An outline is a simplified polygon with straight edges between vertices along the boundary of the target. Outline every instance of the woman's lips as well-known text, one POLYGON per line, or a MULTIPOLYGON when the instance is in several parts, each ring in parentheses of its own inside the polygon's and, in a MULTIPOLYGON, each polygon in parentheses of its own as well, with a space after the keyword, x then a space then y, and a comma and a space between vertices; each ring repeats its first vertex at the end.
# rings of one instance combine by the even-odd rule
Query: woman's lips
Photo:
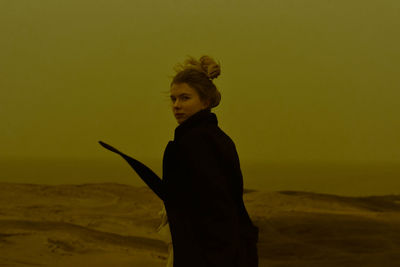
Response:
POLYGON ((176 112, 175 117, 180 117, 184 115, 184 113, 177 113, 176 112))

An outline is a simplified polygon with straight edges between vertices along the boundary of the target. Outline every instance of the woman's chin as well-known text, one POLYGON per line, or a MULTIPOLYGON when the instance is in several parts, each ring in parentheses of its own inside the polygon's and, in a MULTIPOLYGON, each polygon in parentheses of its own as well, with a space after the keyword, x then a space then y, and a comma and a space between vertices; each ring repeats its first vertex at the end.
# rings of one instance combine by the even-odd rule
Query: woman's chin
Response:
POLYGON ((183 123, 185 120, 185 118, 181 117, 180 117, 176 119, 178 123, 179 124, 183 123))

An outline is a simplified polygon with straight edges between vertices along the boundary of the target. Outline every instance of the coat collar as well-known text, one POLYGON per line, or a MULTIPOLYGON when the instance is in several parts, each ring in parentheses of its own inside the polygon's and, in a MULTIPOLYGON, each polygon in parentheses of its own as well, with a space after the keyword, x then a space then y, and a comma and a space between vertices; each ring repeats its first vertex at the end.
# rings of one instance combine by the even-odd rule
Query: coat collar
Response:
POLYGON ((199 111, 191 116, 183 122, 178 126, 176 127, 175 132, 175 140, 180 138, 187 130, 201 124, 212 124, 216 126, 218 125, 218 121, 216 115, 213 113, 208 109, 204 109, 199 111))

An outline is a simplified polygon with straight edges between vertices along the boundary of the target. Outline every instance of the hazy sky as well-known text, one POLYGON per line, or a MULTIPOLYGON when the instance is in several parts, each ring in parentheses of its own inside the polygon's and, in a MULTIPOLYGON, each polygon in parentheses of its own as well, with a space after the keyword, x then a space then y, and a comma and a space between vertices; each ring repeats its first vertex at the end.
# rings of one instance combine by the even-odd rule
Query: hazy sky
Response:
POLYGON ((335 1, 307 0, 238 1, 206 0, 115 0, 111 1, 97 0, 0 0, 0 158, 109 158, 115 156, 98 145, 97 140, 103 140, 138 158, 160 158, 177 124, 170 111, 168 94, 170 78, 175 64, 184 60, 186 55, 200 56, 206 53, 221 62, 222 72, 216 83, 222 94, 221 105, 215 109, 221 127, 235 142, 241 159, 269 161, 400 161, 400 0, 335 1))

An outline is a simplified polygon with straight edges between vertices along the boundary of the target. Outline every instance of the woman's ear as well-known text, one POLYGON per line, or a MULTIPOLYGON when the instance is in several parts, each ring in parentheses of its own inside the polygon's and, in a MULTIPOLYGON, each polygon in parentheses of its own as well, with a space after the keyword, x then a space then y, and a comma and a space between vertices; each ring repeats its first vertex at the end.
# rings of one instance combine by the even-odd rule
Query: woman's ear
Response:
POLYGON ((210 100, 208 99, 203 101, 204 107, 206 109, 210 109, 211 108, 210 105, 210 100))

